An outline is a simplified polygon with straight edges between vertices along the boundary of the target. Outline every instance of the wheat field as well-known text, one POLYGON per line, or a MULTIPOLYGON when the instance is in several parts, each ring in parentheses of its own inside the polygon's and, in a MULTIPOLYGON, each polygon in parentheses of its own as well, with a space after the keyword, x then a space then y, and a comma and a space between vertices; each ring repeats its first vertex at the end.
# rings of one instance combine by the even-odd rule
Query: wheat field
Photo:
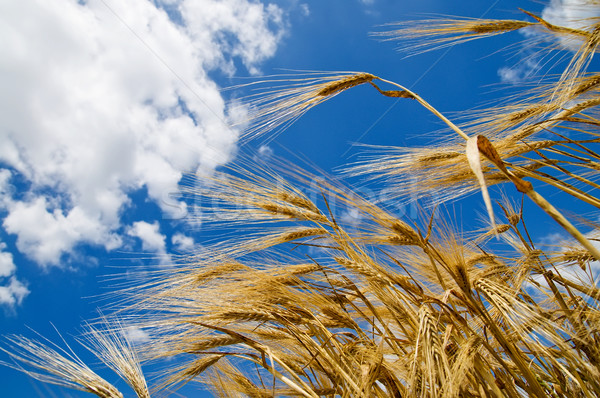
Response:
MULTIPOLYGON (((487 208, 485 227, 460 222, 442 209, 422 207, 419 219, 410 222, 396 217, 384 205, 362 197, 336 179, 326 180, 298 167, 281 164, 254 170, 250 160, 240 161, 213 175, 201 190, 192 184, 183 186, 184 194, 213 204, 197 216, 207 227, 240 229, 242 233, 206 245, 202 251, 169 268, 161 268, 114 294, 115 300, 99 318, 86 324, 80 343, 130 386, 136 397, 163 396, 192 381, 223 397, 303 396, 308 397, 600 397, 600 292, 596 273, 600 257, 597 213, 578 213, 580 207, 599 209, 600 73, 588 69, 600 43, 600 20, 589 20, 580 28, 555 26, 536 15, 524 11, 522 20, 435 19, 401 24, 381 36, 404 43, 409 52, 419 53, 521 29, 537 29, 539 33, 577 46, 563 72, 532 88, 526 96, 480 111, 458 122, 450 120, 415 92, 394 81, 365 72, 310 73, 269 78, 252 84, 259 92, 245 99, 252 115, 244 139, 276 133, 316 106, 357 86, 372 86, 372 94, 416 102, 433 114, 446 128, 443 141, 421 147, 391 148, 343 170, 348 176, 363 176, 397 192, 396 201, 435 195, 446 205, 475 191, 487 208), (524 201, 535 204, 572 237, 549 248, 540 246, 529 233, 524 201), (145 329, 151 340, 133 345, 122 331, 124 323, 145 329), (570 214, 562 214, 540 190, 568 196, 570 214), (353 209, 362 221, 356 225, 336 216, 333 203, 353 209), (490 186, 505 187, 507 193, 497 198, 487 190, 490 186), (148 382, 141 369, 162 367, 148 382), (296 255, 296 247, 311 248, 312 255, 296 255)), ((22 336, 6 336, 0 349, 10 361, 4 363, 39 380, 89 392, 101 397, 123 397, 123 393, 81 361, 71 349, 22 336)), ((556 41, 546 40, 546 51, 560 51, 556 41)), ((586 1, 584 7, 599 7, 598 1, 586 1)))

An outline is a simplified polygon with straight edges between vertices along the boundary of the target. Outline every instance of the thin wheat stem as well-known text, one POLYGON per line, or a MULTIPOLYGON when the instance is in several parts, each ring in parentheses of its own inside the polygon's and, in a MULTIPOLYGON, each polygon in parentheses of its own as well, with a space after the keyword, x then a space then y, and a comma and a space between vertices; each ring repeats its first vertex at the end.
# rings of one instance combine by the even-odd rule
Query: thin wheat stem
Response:
MULTIPOLYGON (((381 81, 395 86, 399 88, 403 91, 409 93, 410 97, 416 100, 423 106, 441 120, 445 123, 455 132, 464 139, 467 140, 469 139, 468 135, 466 134, 458 127, 437 110, 421 97, 412 91, 405 87, 397 83, 378 77, 376 79, 381 81)), ((381 91, 376 85, 375 87, 381 92, 381 91)))

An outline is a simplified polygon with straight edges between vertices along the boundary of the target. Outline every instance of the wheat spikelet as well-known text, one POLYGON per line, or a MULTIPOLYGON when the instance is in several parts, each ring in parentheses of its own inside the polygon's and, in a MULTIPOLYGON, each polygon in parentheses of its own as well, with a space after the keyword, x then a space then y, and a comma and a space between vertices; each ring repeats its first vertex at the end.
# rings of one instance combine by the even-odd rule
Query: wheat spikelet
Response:
POLYGON ((391 24, 399 28, 386 32, 380 32, 373 35, 393 40, 402 40, 405 44, 402 49, 412 55, 438 49, 453 44, 460 43, 475 39, 504 33, 536 25, 530 22, 515 20, 494 20, 472 19, 433 19, 414 22, 391 24))
POLYGON ((394 245, 410 245, 414 244, 415 241, 407 237, 396 235, 393 235, 385 237, 383 241, 386 241, 394 245))
POLYGON ((208 354, 196 359, 190 363, 176 367, 170 376, 166 377, 160 385, 156 387, 155 391, 166 390, 173 390, 176 384, 186 383, 204 372, 209 368, 217 363, 217 362, 226 355, 220 354, 208 354))
POLYGON ((259 203, 258 206, 266 211, 276 215, 281 215, 290 218, 303 220, 308 218, 305 213, 291 207, 279 206, 275 204, 271 203, 259 203))
POLYGON ((535 27, 542 28, 549 34, 574 40, 590 40, 593 36, 590 31, 594 25, 588 28, 578 29, 554 25, 543 19, 529 12, 521 10, 537 22, 532 22, 517 20, 501 20, 457 18, 443 18, 392 24, 391 25, 399 28, 386 32, 373 33, 376 36, 383 37, 389 40, 402 40, 405 44, 401 49, 412 55, 442 48, 448 46, 486 37, 502 34, 522 29, 535 27))
POLYGON ((339 73, 313 73, 311 77, 301 76, 281 76, 253 84, 256 85, 269 85, 268 92, 246 98, 246 103, 252 109, 248 127, 244 134, 246 138, 252 138, 268 132, 278 133, 284 130, 298 118, 313 107, 350 88, 372 81, 376 76, 367 73, 357 72, 343 72, 339 73))
POLYGON ((500 33, 516 30, 529 26, 531 26, 531 23, 524 21, 519 21, 515 20, 511 21, 501 20, 484 23, 475 23, 468 27, 463 28, 467 32, 472 32, 477 34, 500 33))
POLYGON ((407 224, 398 220, 394 220, 389 227, 389 228, 397 233, 401 237, 414 244, 418 243, 421 240, 417 232, 407 224))
POLYGON ((416 344, 415 357, 413 360, 413 374, 411 383, 414 391, 420 391, 424 395, 433 397, 438 396, 441 385, 449 373, 447 359, 441 345, 435 321, 431 310, 426 306, 422 306, 419 311, 419 336, 416 344), (416 386, 417 382, 417 374, 420 375, 421 382, 419 387, 416 386))
POLYGON ((246 266, 240 263, 234 262, 225 262, 215 266, 206 268, 201 268, 200 270, 188 271, 191 275, 194 282, 200 284, 233 272, 241 270, 245 268, 246 266))
POLYGON ((586 264, 594 260, 594 258, 587 250, 577 249, 570 249, 564 253, 561 257, 564 262, 570 263, 574 262, 580 264, 581 267, 585 269, 585 264, 586 264))
POLYGON ((214 348, 227 346, 239 343, 241 340, 237 337, 226 335, 220 335, 216 336, 211 336, 207 338, 193 342, 189 350, 192 352, 199 351, 209 350, 214 348))
POLYGON ((263 325, 263 326, 255 330, 255 333, 261 341, 266 340, 276 341, 285 340, 290 341, 294 341, 293 337, 290 333, 279 328, 268 327, 263 325))
POLYGON ((318 235, 322 235, 325 231, 321 228, 305 228, 294 231, 285 233, 280 236, 281 242, 288 242, 304 238, 318 235))
POLYGON ((596 74, 581 78, 579 84, 574 87, 571 96, 578 96, 598 87, 600 84, 600 75, 596 74))
POLYGON ((87 326, 86 340, 90 350, 93 353, 106 365, 128 383, 135 392, 139 398, 149 398, 150 394, 140 365, 140 361, 136 352, 126 337, 125 332, 118 321, 115 320, 111 321, 105 320, 106 327, 102 331, 90 325, 87 326))
POLYGON ((455 356, 449 375, 449 379, 443 390, 443 397, 451 397, 458 396, 460 391, 465 389, 465 385, 470 372, 470 368, 473 366, 475 357, 478 353, 481 344, 478 336, 470 336, 468 340, 461 346, 458 352, 455 356))
POLYGON ((242 396, 246 396, 254 398, 267 398, 271 397, 271 393, 267 390, 259 387, 247 377, 238 372, 229 375, 230 379, 228 385, 227 383, 228 388, 234 391, 238 391, 244 395, 242 396))
POLYGON ((291 204, 294 206, 306 209, 315 213, 320 213, 316 205, 307 199, 287 192, 280 192, 276 194, 277 198, 283 201, 291 204))
POLYGON ((473 266, 480 263, 486 264, 486 266, 497 266, 498 264, 495 257, 492 255, 485 253, 481 254, 477 254, 469 257, 465 259, 465 263, 469 266, 473 266))
POLYGON ((355 75, 349 76, 330 83, 319 90, 316 95, 324 97, 337 94, 342 91, 356 86, 362 84, 369 82, 376 78, 375 76, 367 73, 360 73, 355 75))
POLYGON ((274 315, 264 310, 253 309, 249 310, 234 310, 228 311, 218 314, 218 317, 224 320, 229 321, 238 321, 243 322, 247 321, 256 322, 267 322, 275 319, 274 315))
POLYGON ((335 260, 338 264, 355 269, 360 273, 369 276, 373 277, 377 277, 377 273, 374 271, 370 269, 365 265, 351 260, 344 257, 335 257, 335 260))
POLYGON ((65 355, 58 351, 39 342, 20 336, 10 336, 6 338, 10 345, 7 349, 0 347, 0 349, 6 353, 14 360, 21 364, 37 369, 36 371, 30 371, 13 365, 5 364, 23 372, 31 377, 43 382, 59 385, 92 393, 102 398, 123 398, 122 393, 109 383, 100 377, 82 362, 79 358, 64 352, 65 355))

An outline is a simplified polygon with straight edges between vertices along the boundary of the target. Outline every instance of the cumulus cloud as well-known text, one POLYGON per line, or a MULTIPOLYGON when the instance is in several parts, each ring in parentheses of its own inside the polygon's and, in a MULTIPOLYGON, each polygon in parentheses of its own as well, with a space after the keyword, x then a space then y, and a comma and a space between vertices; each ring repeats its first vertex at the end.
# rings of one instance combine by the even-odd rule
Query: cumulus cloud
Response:
POLYGON ((132 226, 127 230, 128 235, 139 238, 141 241, 143 250, 159 253, 166 253, 166 246, 165 242, 166 236, 159 232, 160 224, 156 221, 151 224, 144 221, 137 222, 134 222, 132 226))
POLYGON ((270 146, 266 145, 261 145, 258 149, 256 153, 253 157, 254 161, 259 162, 263 162, 267 161, 273 157, 274 153, 274 151, 270 146))
POLYGON ((591 26, 599 21, 594 19, 600 17, 600 7, 590 7, 590 5, 598 5, 597 1, 593 0, 551 0, 550 4, 542 11, 542 18, 553 24, 579 29, 590 29, 591 26))
MULTIPOLYGON (((217 85, 209 76, 209 72, 234 73, 238 62, 252 73, 257 73, 261 62, 273 55, 286 28, 282 11, 276 6, 249 0, 178 0, 168 1, 132 0, 124 2, 101 0, 59 0, 53 1, 0 2, 0 87, 0 206, 7 213, 1 223, 6 232, 17 236, 17 249, 41 265, 58 265, 82 243, 96 245, 111 251, 122 244, 122 215, 133 205, 129 194, 144 187, 149 198, 168 212, 173 209, 162 200, 167 193, 175 191, 183 173, 198 170, 209 171, 230 159, 235 150, 238 133, 228 127, 228 110, 217 85), (10 184, 11 176, 19 176, 19 189, 10 184)), ((1 300, 19 302, 27 289, 15 279, 2 292, 1 300)), ((161 245, 151 240, 152 229, 136 223, 129 231, 155 250, 161 245)))
POLYGON ((177 250, 185 252, 189 252, 194 248, 195 244, 194 239, 181 233, 175 233, 171 239, 172 243, 177 250))
POLYGON ((140 240, 142 244, 142 250, 147 253, 153 253, 162 266, 171 265, 172 263, 170 256, 167 252, 166 247, 166 235, 160 233, 160 225, 158 221, 150 223, 143 221, 133 222, 133 225, 127 228, 127 234, 140 240))
MULTIPOLYGON (((0 241, 0 305, 6 309, 13 310, 15 305, 20 304, 25 297, 29 294, 29 290, 15 275, 17 268, 15 263, 13 254, 7 250, 7 245, 0 241)), ((5 211, 10 197, 12 193, 10 182, 12 175, 9 170, 0 169, 0 210, 5 211)))
POLYGON ((30 292, 28 288, 21 282, 17 278, 13 276, 8 284, 0 287, 0 305, 4 306, 10 309, 14 308, 15 305, 19 305, 22 301, 30 292))
MULTIPOLYGON (((269 28, 269 24, 280 26, 284 25, 283 14, 280 8, 273 4, 265 5, 245 0, 235 0, 213 1, 182 1, 180 9, 189 33, 195 43, 202 42, 207 46, 197 46, 196 48, 209 54, 208 58, 212 58, 215 54, 228 53, 234 56, 239 56, 247 69, 252 73, 258 73, 257 64, 274 54, 278 41, 283 33, 280 29, 276 35, 269 28), (206 40, 207 35, 212 38, 211 43, 206 40), (235 39, 231 41, 228 36, 232 34, 235 39)), ((223 62, 223 57, 217 57, 216 61, 223 62)))
POLYGON ((527 80, 533 76, 539 67, 539 60, 533 55, 526 58, 519 63, 515 65, 508 67, 502 67, 498 70, 498 74, 500 78, 503 83, 514 84, 518 84, 522 82, 527 80))
POLYGON ((13 256, 10 252, 5 252, 6 246, 5 244, 0 242, 0 277, 7 277, 12 275, 16 271, 16 267, 13 261, 13 256))
POLYGON ((0 210, 5 210, 7 206, 10 201, 10 198, 12 194, 12 186, 10 182, 12 174, 9 170, 0 168, 0 210))
POLYGON ((21 303, 24 298, 30 293, 26 286, 15 277, 16 266, 13 260, 13 255, 9 252, 5 251, 7 245, 0 241, 0 306, 13 310, 14 306, 21 303))
POLYGON ((17 248, 35 261, 42 265, 58 265, 64 253, 68 253, 78 243, 86 243, 103 246, 107 250, 115 249, 121 245, 121 240, 118 235, 110 232, 109 227, 101 223, 89 213, 80 206, 76 206, 67 211, 50 204, 45 197, 40 196, 29 202, 19 201, 11 203, 8 208, 9 212, 3 223, 5 230, 9 233, 17 235, 17 248))
POLYGON ((136 327, 130 326, 123 329, 123 334, 127 341, 135 346, 136 345, 150 341, 150 337, 148 333, 142 329, 136 327))

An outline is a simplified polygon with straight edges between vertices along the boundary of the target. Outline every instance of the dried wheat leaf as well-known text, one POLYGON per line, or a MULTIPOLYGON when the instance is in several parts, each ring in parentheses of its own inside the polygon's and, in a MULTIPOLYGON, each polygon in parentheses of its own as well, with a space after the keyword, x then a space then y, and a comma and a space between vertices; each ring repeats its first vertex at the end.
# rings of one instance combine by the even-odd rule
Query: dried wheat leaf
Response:
POLYGON ((469 165, 476 177, 479 183, 488 214, 490 218, 490 222, 493 230, 496 230, 496 225, 491 201, 482 169, 479 149, 478 144, 478 136, 471 137, 467 140, 466 149, 466 153, 469 165))

